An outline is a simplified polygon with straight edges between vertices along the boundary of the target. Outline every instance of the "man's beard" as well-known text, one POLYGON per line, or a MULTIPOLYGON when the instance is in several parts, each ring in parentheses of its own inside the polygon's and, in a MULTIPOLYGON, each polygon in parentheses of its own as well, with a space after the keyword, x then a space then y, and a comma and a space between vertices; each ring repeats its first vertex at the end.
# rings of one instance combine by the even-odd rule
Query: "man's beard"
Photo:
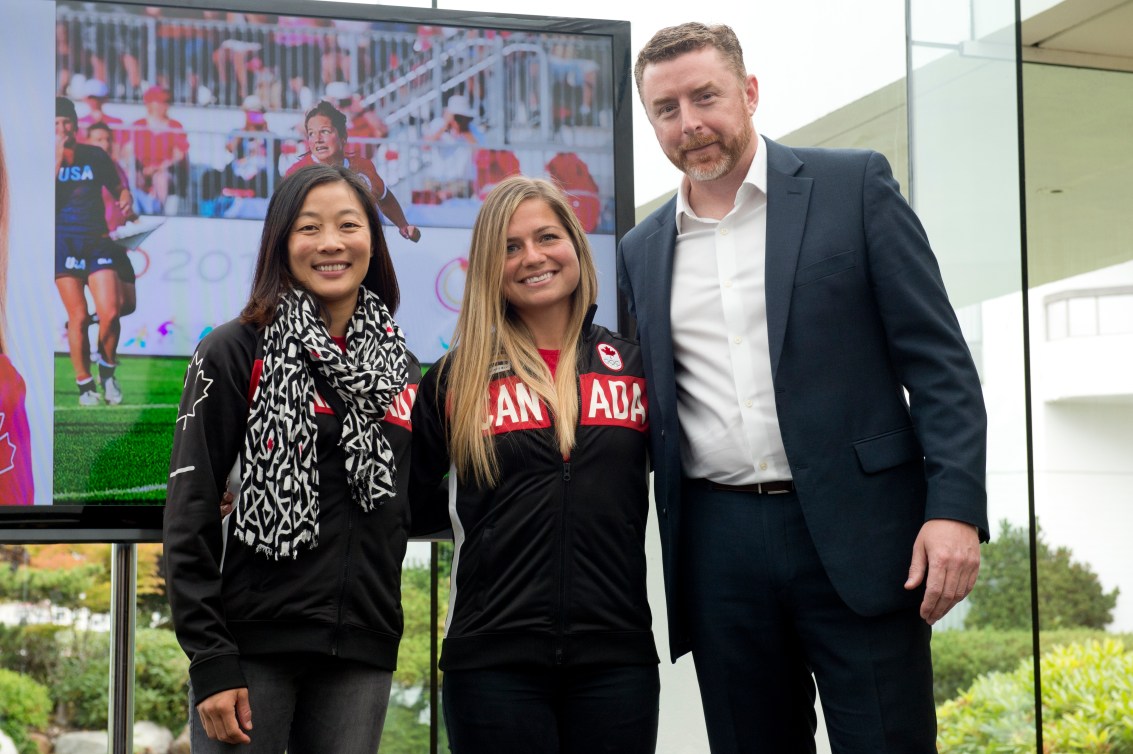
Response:
POLYGON ((693 136, 678 147, 675 155, 671 155, 669 160, 692 180, 701 181, 711 181, 722 177, 730 172, 736 165, 750 144, 755 132, 751 123, 748 119, 744 127, 734 139, 728 141, 716 136, 693 136), (708 163, 690 160, 686 152, 707 146, 716 143, 722 154, 714 161, 708 163))

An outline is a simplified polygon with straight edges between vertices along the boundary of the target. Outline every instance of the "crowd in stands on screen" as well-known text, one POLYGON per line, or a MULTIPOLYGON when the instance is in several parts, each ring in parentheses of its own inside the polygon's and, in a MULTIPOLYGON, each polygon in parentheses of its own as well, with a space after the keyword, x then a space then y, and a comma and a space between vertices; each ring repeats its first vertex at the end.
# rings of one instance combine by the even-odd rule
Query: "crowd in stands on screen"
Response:
POLYGON ((223 12, 167 7, 147 6, 144 11, 146 16, 156 20, 156 83, 176 95, 177 102, 205 104, 211 99, 211 91, 202 88, 202 75, 208 66, 210 42, 207 29, 201 22, 223 19, 223 12))
POLYGON ((87 141, 90 127, 104 123, 113 133, 108 152, 128 173, 138 212, 145 214, 262 217, 263 205, 278 181, 310 152, 302 116, 323 99, 345 114, 353 158, 368 161, 391 186, 408 179, 403 189, 416 205, 479 197, 520 165, 516 153, 493 136, 505 123, 537 129, 542 115, 554 120, 555 139, 571 145, 578 126, 598 125, 599 65, 589 47, 570 35, 504 33, 509 39, 543 44, 543 50, 512 62, 534 100, 511 110, 492 100, 491 70, 477 68, 501 32, 423 25, 391 25, 238 12, 61 2, 59 33, 63 39, 60 78, 69 78, 68 95, 78 104, 80 140, 87 141), (370 93, 375 82, 350 83, 365 72, 404 76, 404 89, 385 101, 370 93), (444 49, 443 75, 449 83, 438 96, 434 75, 411 75, 444 49), (126 40, 136 45, 132 58, 146 61, 137 78, 122 51, 126 40), (538 102, 538 92, 549 84, 552 102, 538 102), (402 111, 395 121, 384 121, 379 105, 387 112, 402 111), (152 30, 131 37, 132 23, 152 30), (136 77, 143 88, 136 99, 132 94, 136 77))
POLYGON ((313 105, 327 84, 352 74, 351 57, 358 56, 358 75, 372 75, 375 67, 370 55, 372 23, 364 21, 336 21, 308 17, 157 6, 137 6, 61 0, 59 7, 64 11, 81 11, 84 15, 61 14, 56 26, 57 94, 79 98, 83 82, 93 77, 107 84, 111 96, 123 101, 139 102, 148 82, 166 87, 177 104, 238 106, 248 94, 257 94, 269 107, 304 110, 313 105))
MULTIPOLYGON (((56 22, 57 95, 70 94, 74 96, 81 91, 86 80, 93 79, 103 82, 114 82, 120 96, 136 98, 140 96, 143 82, 140 56, 143 45, 143 25, 136 24, 100 25, 62 17, 56 22)), ((107 6, 88 2, 72 2, 60 5, 79 10, 106 10, 107 6)), ((114 6, 115 12, 137 15, 139 8, 126 6, 114 6)))
POLYGON ((475 192, 476 166, 475 159, 480 146, 484 142, 483 133, 477 123, 477 113, 465 94, 454 94, 448 98, 442 115, 434 120, 426 130, 424 137, 430 158, 430 177, 425 183, 426 203, 441 202, 454 198, 471 198, 475 192))
POLYGON ((244 121, 241 127, 231 132, 224 146, 224 169, 210 168, 203 173, 200 180, 201 214, 208 216, 263 216, 271 185, 269 174, 280 161, 280 142, 269 133, 263 102, 254 94, 246 97, 242 104, 244 121), (245 202, 240 200, 260 200, 253 202, 245 202), (238 205, 242 208, 233 210, 238 205))
MULTIPOLYGON (((549 111, 556 127, 597 125, 598 61, 572 35, 521 35, 429 25, 381 25, 363 21, 182 8, 75 3, 63 0, 58 27, 57 60, 59 91, 76 100, 84 96, 82 84, 92 78, 104 83, 111 100, 137 103, 150 83, 165 87, 176 105, 238 107, 248 95, 257 95, 268 110, 308 111, 322 96, 334 100, 332 88, 346 83, 354 92, 370 89, 381 75, 409 74, 434 60, 437 49, 443 49, 441 76, 458 78, 458 88, 476 108, 482 125, 492 120, 492 110, 483 108, 490 95, 489 70, 472 70, 492 52, 492 45, 480 43, 504 36, 543 42, 546 53, 530 58, 531 70, 523 72, 530 95, 524 106, 529 113, 540 111, 539 81, 549 75, 552 101, 549 111), (68 15, 66 9, 102 12, 68 15)), ((402 104, 429 93, 436 77, 407 75, 397 98, 402 104)), ((436 116, 439 103, 434 102, 426 116, 413 124, 419 136, 436 116)))
POLYGON ((263 79, 276 77, 273 69, 265 68, 262 55, 264 45, 253 32, 257 26, 264 26, 270 23, 269 15, 260 13, 225 12, 225 24, 230 30, 212 51, 211 56, 215 71, 215 91, 210 92, 219 103, 243 102, 251 93, 257 95, 265 105, 277 109, 282 105, 278 97, 273 98, 270 91, 261 91, 263 79))
POLYGON ((583 126, 594 125, 594 98, 600 66, 595 60, 580 55, 578 45, 560 41, 552 45, 547 58, 552 80, 552 100, 555 104, 553 115, 556 129, 564 126, 583 126))
POLYGON ((83 99, 89 111, 78 120, 79 141, 87 141, 90 129, 97 124, 101 124, 118 133, 108 152, 117 160, 119 149, 119 144, 124 135, 122 131, 122 119, 106 113, 103 108, 109 94, 108 85, 100 79, 91 78, 86 81, 83 88, 83 99))
POLYGON ((125 148, 128 158, 132 159, 138 193, 136 200, 146 214, 176 214, 176 207, 171 207, 171 197, 178 197, 174 204, 183 196, 188 186, 188 161, 189 141, 183 126, 180 122, 169 117, 171 98, 170 91, 155 84, 147 89, 143 96, 146 114, 131 125, 125 148))

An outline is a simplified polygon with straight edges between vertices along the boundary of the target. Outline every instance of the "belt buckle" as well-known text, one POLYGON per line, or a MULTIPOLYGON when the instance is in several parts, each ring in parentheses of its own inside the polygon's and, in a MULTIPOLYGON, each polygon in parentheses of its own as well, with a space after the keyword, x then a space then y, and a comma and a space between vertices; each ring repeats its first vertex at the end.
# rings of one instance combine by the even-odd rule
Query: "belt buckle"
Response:
POLYGON ((763 483, 760 483, 759 486, 760 493, 770 495, 786 494, 790 491, 787 489, 783 489, 773 490, 769 489, 765 490, 763 488, 763 483))

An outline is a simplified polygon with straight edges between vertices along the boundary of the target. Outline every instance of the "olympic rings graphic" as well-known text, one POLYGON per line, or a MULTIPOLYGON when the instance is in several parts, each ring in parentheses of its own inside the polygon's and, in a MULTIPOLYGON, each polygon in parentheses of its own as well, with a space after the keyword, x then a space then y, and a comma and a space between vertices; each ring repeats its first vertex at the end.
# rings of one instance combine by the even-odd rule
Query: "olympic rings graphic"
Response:
POLYGON ((136 278, 140 278, 145 275, 150 266, 150 258, 147 252, 139 246, 135 248, 126 250, 127 256, 134 268, 136 278))
POLYGON ((444 308, 454 312, 459 312, 464 287, 465 277, 468 267, 468 259, 460 257, 451 260, 440 268, 435 283, 435 293, 438 301, 444 308))

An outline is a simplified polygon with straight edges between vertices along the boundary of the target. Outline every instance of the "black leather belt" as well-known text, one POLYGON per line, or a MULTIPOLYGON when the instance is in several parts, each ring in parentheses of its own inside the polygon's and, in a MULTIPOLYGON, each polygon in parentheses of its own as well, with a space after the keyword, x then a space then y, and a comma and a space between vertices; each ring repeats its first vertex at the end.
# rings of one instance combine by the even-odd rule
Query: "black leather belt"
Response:
POLYGON ((708 486, 715 491, 762 494, 771 495, 788 493, 794 491, 796 485, 790 480, 766 482, 742 485, 731 485, 705 480, 708 486))

